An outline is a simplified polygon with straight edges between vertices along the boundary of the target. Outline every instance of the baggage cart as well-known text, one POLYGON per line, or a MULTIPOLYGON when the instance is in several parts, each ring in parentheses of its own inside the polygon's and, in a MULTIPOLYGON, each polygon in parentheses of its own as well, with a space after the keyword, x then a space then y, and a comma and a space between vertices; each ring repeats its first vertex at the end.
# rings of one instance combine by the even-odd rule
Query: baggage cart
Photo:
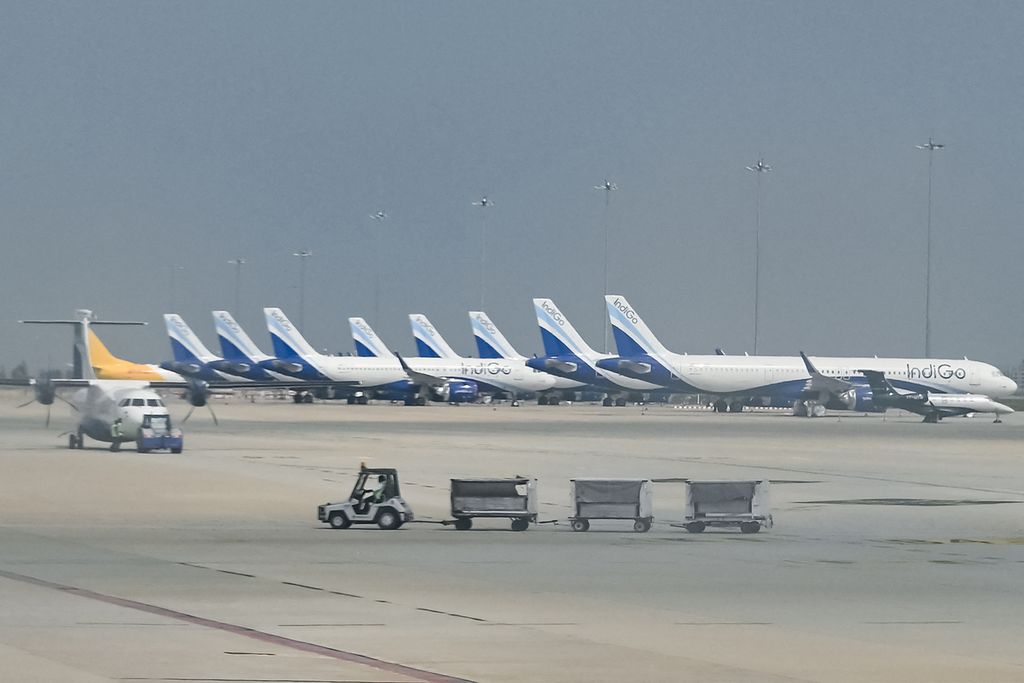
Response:
POLYGON ((467 530, 472 528, 473 518, 506 518, 512 520, 511 527, 513 531, 525 531, 531 522, 537 522, 537 484, 536 479, 525 477, 515 477, 502 479, 451 479, 451 511, 456 529, 467 530))
POLYGON ((691 533, 701 533, 708 527, 725 527, 736 526, 744 533, 755 533, 764 528, 772 528, 773 522, 770 507, 769 480, 733 481, 720 480, 712 481, 700 481, 684 480, 685 490, 685 509, 683 527, 691 533))
POLYGON ((575 531, 588 531, 592 519, 624 519, 633 520, 633 530, 644 533, 649 530, 653 521, 652 504, 652 482, 646 479, 635 480, 617 479, 572 479, 570 483, 570 500, 574 515, 570 518, 571 528, 575 531))

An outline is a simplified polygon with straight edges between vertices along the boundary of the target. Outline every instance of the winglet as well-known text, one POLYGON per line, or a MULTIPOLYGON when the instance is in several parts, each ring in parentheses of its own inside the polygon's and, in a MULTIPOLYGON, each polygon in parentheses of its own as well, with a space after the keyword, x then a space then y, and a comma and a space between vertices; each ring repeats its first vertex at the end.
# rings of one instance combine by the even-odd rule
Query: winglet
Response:
POLYGON ((816 368, 804 352, 800 350, 799 354, 803 361, 808 373, 813 377, 817 376, 821 376, 821 374, 816 368))

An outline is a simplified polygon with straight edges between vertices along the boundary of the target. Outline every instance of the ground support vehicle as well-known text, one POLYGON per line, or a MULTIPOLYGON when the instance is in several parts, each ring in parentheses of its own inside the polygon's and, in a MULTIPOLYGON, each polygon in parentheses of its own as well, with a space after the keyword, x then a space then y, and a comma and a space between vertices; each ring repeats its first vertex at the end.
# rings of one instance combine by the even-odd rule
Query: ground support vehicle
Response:
POLYGON ((382 529, 393 530, 414 519, 412 510, 400 494, 397 470, 390 468, 371 468, 361 467, 356 483, 348 499, 340 502, 328 503, 318 506, 317 515, 318 521, 327 523, 335 529, 347 529, 353 524, 375 524, 382 529))
POLYGON ((173 453, 181 453, 183 449, 183 435, 181 430, 172 426, 168 415, 144 415, 136 440, 136 450, 140 453, 147 453, 154 450, 168 450, 173 453))
POLYGON ((624 519, 633 520, 633 530, 644 533, 649 530, 653 521, 652 500, 652 484, 650 480, 598 479, 572 479, 570 483, 570 500, 574 515, 569 518, 573 531, 587 531, 590 527, 590 519, 624 519))
POLYGON ((701 533, 708 527, 738 527, 742 533, 754 533, 774 525, 770 509, 769 481, 765 480, 753 481, 701 481, 683 480, 685 488, 685 508, 683 526, 690 533, 701 533))
POLYGON ((451 479, 451 510, 456 530, 467 530, 472 528, 473 518, 507 518, 512 520, 511 527, 512 531, 524 531, 528 529, 529 523, 537 521, 537 480, 525 477, 515 477, 504 479, 451 479))

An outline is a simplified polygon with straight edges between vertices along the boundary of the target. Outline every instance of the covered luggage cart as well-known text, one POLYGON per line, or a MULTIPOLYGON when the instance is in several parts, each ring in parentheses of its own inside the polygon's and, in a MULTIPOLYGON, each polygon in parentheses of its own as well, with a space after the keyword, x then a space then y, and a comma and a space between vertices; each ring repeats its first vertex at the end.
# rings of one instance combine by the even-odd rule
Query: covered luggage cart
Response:
POLYGON ((537 516, 536 479, 524 477, 503 479, 451 479, 451 511, 456 529, 465 530, 472 528, 472 519, 478 517, 507 518, 512 520, 511 527, 513 531, 525 531, 531 522, 536 522, 537 516))
POLYGON ((738 526, 743 533, 757 533, 762 527, 770 528, 773 524, 770 508, 769 485, 768 480, 744 481, 698 481, 684 480, 685 496, 684 528, 691 533, 699 533, 711 526, 719 527, 738 526))
POLYGON ((588 531, 591 519, 626 519, 633 520, 633 530, 644 533, 649 530, 653 521, 652 504, 652 484, 650 480, 600 479, 572 479, 570 493, 573 515, 570 519, 571 527, 574 531, 588 531))

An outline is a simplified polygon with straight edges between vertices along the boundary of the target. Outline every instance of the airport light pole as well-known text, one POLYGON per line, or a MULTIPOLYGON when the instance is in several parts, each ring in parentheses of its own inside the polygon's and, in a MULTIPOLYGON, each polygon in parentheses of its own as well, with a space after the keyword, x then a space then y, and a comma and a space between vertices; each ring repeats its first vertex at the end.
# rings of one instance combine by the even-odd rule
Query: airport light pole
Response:
POLYGON ((299 327, 301 331, 305 331, 304 320, 304 301, 305 279, 305 272, 306 260, 314 254, 309 250, 301 250, 292 254, 300 259, 300 279, 299 286, 300 300, 299 327))
POLYGON ((374 299, 374 320, 373 324, 380 325, 380 319, 379 311, 380 303, 381 275, 382 268, 380 242, 383 223, 388 219, 387 213, 382 209, 370 215, 372 219, 378 223, 377 228, 374 232, 374 264, 375 276, 374 299))
POLYGON ((486 223, 487 209, 493 205, 485 194, 479 201, 473 202, 473 206, 481 207, 482 211, 480 238, 480 291, 479 296, 480 306, 479 310, 484 311, 485 295, 486 269, 486 223))
POLYGON ((926 144, 919 145, 915 147, 928 151, 928 187, 927 210, 926 259, 925 326, 925 358, 931 358, 930 338, 931 334, 930 311, 930 296, 932 241, 932 179, 933 157, 935 151, 944 148, 945 144, 937 143, 930 137, 926 144))
MULTIPOLYGON (((617 185, 613 182, 606 178, 602 184, 593 186, 594 189, 604 191, 605 196, 604 223, 604 295, 607 296, 609 291, 609 279, 608 275, 609 257, 609 236, 610 226, 609 222, 610 202, 610 197, 612 192, 618 190, 617 185)), ((610 321, 606 310, 604 316, 604 353, 608 353, 610 346, 609 333, 610 321)))
POLYGON ((246 259, 242 257, 237 257, 228 261, 228 263, 235 266, 235 290, 234 311, 235 315, 239 315, 240 301, 240 279, 242 266, 247 263, 246 259))
POLYGON ((760 251, 760 225, 761 203, 761 178, 763 174, 771 171, 772 167, 764 162, 763 157, 754 164, 745 168, 749 171, 754 172, 756 176, 756 201, 755 224, 755 273, 754 306, 753 349, 753 353, 756 357, 758 352, 759 328, 759 273, 760 251))

